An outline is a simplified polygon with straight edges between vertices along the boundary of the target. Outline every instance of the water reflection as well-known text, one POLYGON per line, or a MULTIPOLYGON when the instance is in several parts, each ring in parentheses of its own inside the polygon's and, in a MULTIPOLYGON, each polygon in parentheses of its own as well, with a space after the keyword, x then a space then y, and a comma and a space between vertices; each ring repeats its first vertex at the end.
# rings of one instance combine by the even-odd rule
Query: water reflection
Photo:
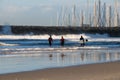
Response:
POLYGON ((31 53, 27 54, 29 53, 24 54, 20 53, 22 54, 10 54, 9 56, 5 55, 1 55, 0 58, 0 73, 16 72, 23 71, 27 71, 31 70, 40 69, 56 67, 62 67, 76 65, 88 64, 95 63, 108 62, 113 61, 120 60, 120 50, 78 50, 74 51, 59 51, 45 52, 30 54, 31 53))
POLYGON ((65 52, 60 53, 59 51, 59 53, 55 53, 51 55, 49 55, 50 60, 54 60, 58 62, 55 62, 61 66, 62 64, 63 66, 66 65, 72 65, 83 64, 96 63, 107 62, 111 61, 120 60, 120 52, 118 51, 104 50, 103 51, 99 50, 84 50, 80 51, 80 50, 75 53, 69 52, 67 52, 63 53, 65 52))
POLYGON ((49 54, 50 61, 51 59, 52 61, 53 54, 49 54))
POLYGON ((84 53, 80 53, 82 54, 80 55, 81 61, 84 61, 84 53))
POLYGON ((61 57, 63 61, 65 56, 67 56, 63 53, 61 53, 61 57))

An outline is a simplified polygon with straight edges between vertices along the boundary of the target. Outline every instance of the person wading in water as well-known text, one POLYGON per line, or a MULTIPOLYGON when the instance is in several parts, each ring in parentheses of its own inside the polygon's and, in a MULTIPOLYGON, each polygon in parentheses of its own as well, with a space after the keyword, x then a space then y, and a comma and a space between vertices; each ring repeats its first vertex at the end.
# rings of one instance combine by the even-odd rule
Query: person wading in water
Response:
POLYGON ((83 46, 84 47, 86 42, 88 42, 88 39, 84 39, 82 35, 80 38, 80 42, 81 46, 83 46))
POLYGON ((64 41, 63 35, 60 40, 61 44, 61 46, 64 46, 65 39, 64 41))
POLYGON ((49 46, 51 46, 53 41, 51 34, 50 37, 48 39, 49 42, 49 46))
POLYGON ((83 45, 84 47, 85 43, 83 36, 80 37, 80 43, 82 47, 83 45))

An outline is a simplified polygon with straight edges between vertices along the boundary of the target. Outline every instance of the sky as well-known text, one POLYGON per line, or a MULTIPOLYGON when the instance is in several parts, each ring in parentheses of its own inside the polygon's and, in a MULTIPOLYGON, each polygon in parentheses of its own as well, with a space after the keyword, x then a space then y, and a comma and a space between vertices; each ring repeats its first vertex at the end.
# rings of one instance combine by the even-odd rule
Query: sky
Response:
MULTIPOLYGON (((44 26, 57 25, 57 15, 62 16, 63 13, 67 13, 71 14, 72 13, 72 9, 74 5, 77 7, 76 13, 77 11, 78 13, 82 10, 88 11, 87 6, 87 1, 89 1, 89 9, 90 7, 89 11, 93 9, 94 3, 95 1, 98 2, 98 0, 0 0, 0 24, 3 25, 7 23, 7 24, 14 25, 37 25, 44 26)), ((101 0, 102 3, 106 2, 108 6, 109 5, 114 5, 114 1, 116 0, 101 0)), ((118 0, 118 4, 120 1, 120 0, 118 0)))

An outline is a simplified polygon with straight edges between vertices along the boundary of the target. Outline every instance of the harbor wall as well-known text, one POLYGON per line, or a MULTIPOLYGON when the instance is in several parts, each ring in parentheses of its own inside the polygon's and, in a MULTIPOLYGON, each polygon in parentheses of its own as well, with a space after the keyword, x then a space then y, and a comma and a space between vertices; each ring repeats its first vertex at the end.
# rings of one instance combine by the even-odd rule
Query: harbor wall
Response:
MULTIPOLYGON (((53 34, 57 35, 68 34, 79 34, 83 33, 96 34, 96 33, 101 34, 107 34, 114 37, 115 36, 116 37, 120 37, 120 27, 86 27, 74 26, 76 27, 72 26, 73 27, 69 26, 11 26, 11 33, 14 34, 18 35, 25 34, 39 35, 40 34, 53 34)), ((0 28, 3 28, 1 26, 0 26, 0 28)), ((2 29, 0 29, 1 31, 2 29)))

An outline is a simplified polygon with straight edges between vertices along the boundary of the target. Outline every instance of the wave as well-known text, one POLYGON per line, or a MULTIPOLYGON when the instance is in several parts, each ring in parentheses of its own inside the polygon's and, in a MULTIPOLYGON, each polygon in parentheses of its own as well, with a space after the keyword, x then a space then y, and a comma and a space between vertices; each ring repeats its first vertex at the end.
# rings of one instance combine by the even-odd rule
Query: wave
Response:
MULTIPOLYGON (((3 46, 16 46, 16 48, 23 47, 23 48, 28 47, 32 47, 32 48, 36 47, 40 47, 47 48, 49 47, 48 40, 46 39, 30 39, 22 40, 24 39, 13 40, 15 39, 11 40, 5 39, 7 40, 3 39, 5 40, 0 40, 0 45, 3 46)), ((99 46, 104 46, 102 47, 107 46, 105 47, 109 46, 107 47, 112 46, 110 47, 114 46, 112 47, 119 46, 120 46, 120 38, 91 38, 93 39, 89 38, 88 41, 87 43, 86 41, 86 46, 96 46, 94 47, 99 46)), ((77 39, 72 40, 74 39, 70 40, 72 39, 66 39, 65 42, 65 46, 63 47, 73 47, 80 46, 80 42, 79 39, 75 40, 77 39)), ((58 39, 54 39, 53 44, 52 46, 55 47, 59 47, 60 45, 60 40, 58 39)))
POLYGON ((1 51, 6 52, 7 55, 7 51, 9 55, 10 51, 12 53, 35 53, 33 52, 37 53, 44 52, 49 52, 47 53, 56 51, 59 52, 64 52, 68 51, 81 50, 101 50, 112 49, 116 48, 114 49, 119 49, 114 46, 114 48, 109 48, 105 46, 101 47, 102 46, 87 46, 83 47, 79 46, 75 46, 71 47, 45 47, 47 48, 43 47, 42 49, 42 47, 28 48, 7 48, 1 49, 1 51))
POLYGON ((15 46, 19 44, 9 44, 1 42, 0 41, 0 46, 15 46))
POLYGON ((72 54, 74 52, 80 53, 85 52, 83 53, 87 52, 92 53, 90 52, 101 51, 99 52, 104 51, 110 51, 110 52, 114 51, 115 53, 115 51, 120 52, 120 48, 111 48, 96 46, 87 46, 83 47, 58 47, 44 48, 21 48, 17 49, 19 48, 14 49, 16 48, 12 49, 7 48, 9 49, 1 49, 0 52, 0 57, 20 57, 18 56, 27 57, 32 56, 32 57, 36 56, 40 56, 45 55, 49 57, 49 54, 54 54, 55 55, 59 53, 59 54, 64 53, 72 54))
MULTIPOLYGON (((85 38, 106 38, 110 37, 106 34, 100 35, 102 34, 86 34, 82 33, 84 34, 74 34, 60 35, 53 35, 51 36, 55 39, 60 39, 62 35, 63 36, 64 36, 65 39, 79 39, 81 35, 85 38)), ((13 39, 11 40, 16 39, 24 39, 22 40, 31 39, 48 39, 49 35, 47 34, 45 35, 0 35, 0 39, 13 39)))
POLYGON ((51 48, 48 43, 48 39, 49 35, 0 35, 0 55, 3 54, 14 54, 12 53, 16 54, 21 53, 19 54, 23 53, 25 54, 32 53, 30 54, 35 53, 40 53, 45 52, 47 53, 56 51, 59 52, 63 52, 77 50, 75 51, 80 50, 96 50, 113 49, 120 48, 120 38, 116 38, 108 37, 105 33, 104 35, 96 34, 97 35, 89 34, 77 34, 79 35, 71 34, 67 35, 54 35, 52 36, 54 40, 53 43, 53 44, 51 48), (79 39, 81 35, 88 39, 88 41, 84 47, 82 47, 81 48, 80 43, 79 39), (65 46, 63 47, 60 46, 60 40, 58 40, 62 37, 60 36, 64 36, 65 40, 65 46))

